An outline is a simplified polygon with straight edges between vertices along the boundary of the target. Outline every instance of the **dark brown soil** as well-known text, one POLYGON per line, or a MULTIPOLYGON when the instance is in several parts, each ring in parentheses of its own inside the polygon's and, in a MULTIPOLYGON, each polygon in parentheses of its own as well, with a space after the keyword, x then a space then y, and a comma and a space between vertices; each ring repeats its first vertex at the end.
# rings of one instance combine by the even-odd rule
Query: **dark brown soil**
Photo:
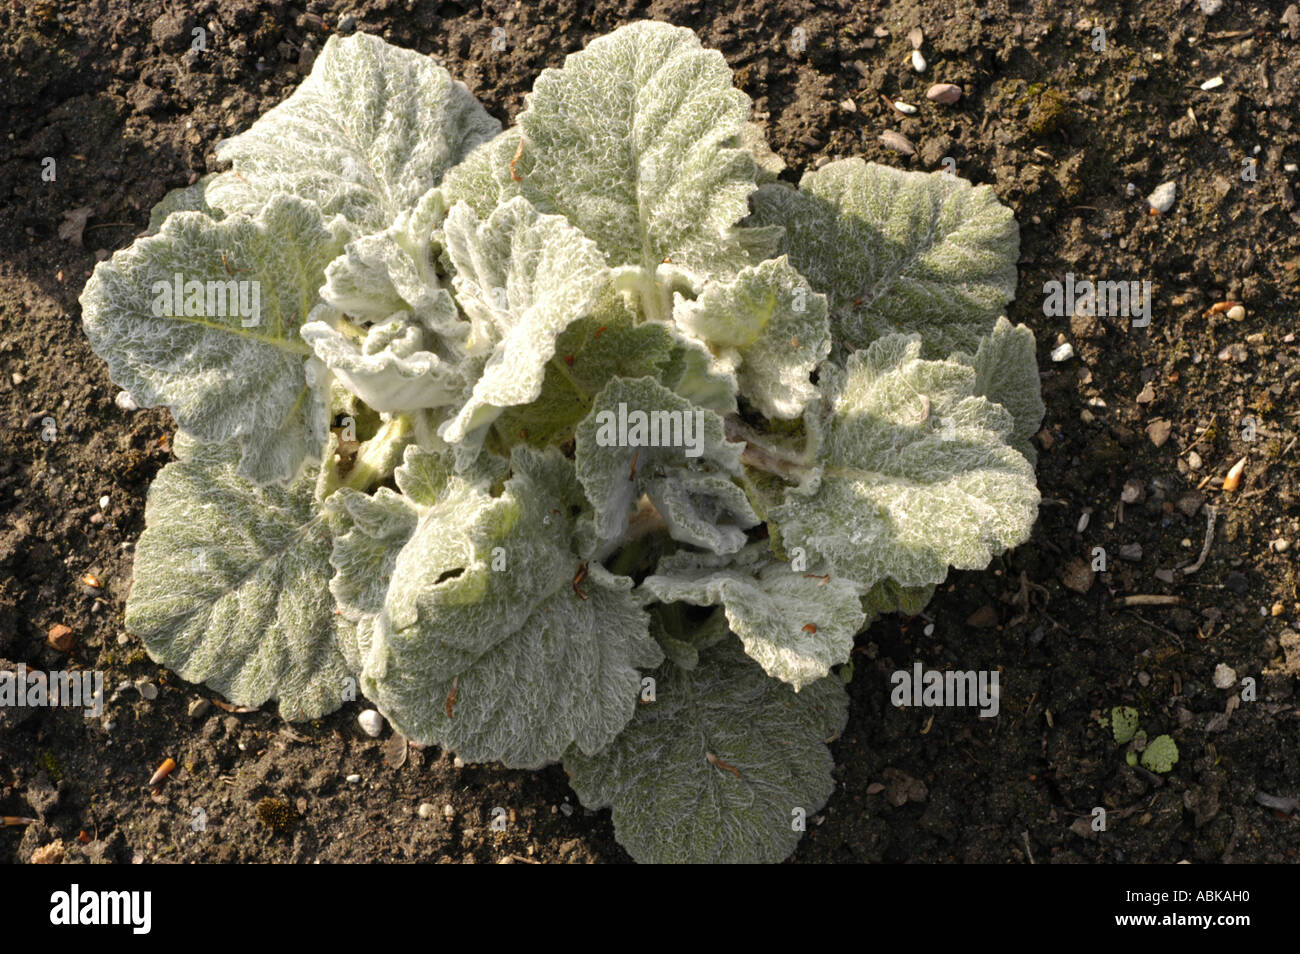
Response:
POLYGON ((1300 216, 1295 197, 1300 157, 1300 15, 1285 2, 1231 3, 1208 19, 1193 0, 1093 4, 1017 3, 650 2, 455 3, 102 0, 78 5, 16 0, 0 8, 0 204, 0 658, 39 669, 82 667, 107 671, 107 722, 69 710, 0 712, 0 812, 37 821, 0 830, 0 861, 27 861, 37 848, 61 840, 71 861, 623 861, 607 815, 578 808, 559 767, 534 774, 460 764, 430 748, 393 767, 389 740, 364 737, 354 704, 319 723, 289 726, 273 711, 189 717, 187 707, 211 694, 155 666, 121 624, 147 487, 168 456, 172 422, 166 410, 127 412, 81 330, 77 298, 96 260, 131 242, 164 192, 213 169, 212 146, 288 95, 327 36, 349 14, 358 28, 435 55, 507 123, 538 72, 620 23, 649 15, 692 27, 727 56, 791 175, 848 154, 922 170, 953 157, 960 175, 992 184, 1022 224, 1021 287, 1009 316, 1036 330, 1048 414, 1039 441, 1043 510, 1033 540, 983 573, 955 573, 921 619, 880 621, 858 640, 849 727, 834 749, 840 786, 795 855, 797 861, 1160 861, 1296 861, 1300 818, 1259 805, 1256 795, 1300 796, 1296 559, 1300 521, 1296 458, 1300 400, 1300 216), (920 659, 930 668, 1000 670, 1001 715, 891 707, 889 674, 920 659), (1044 317, 1042 286, 1066 275, 1154 283, 1153 321, 1044 317), (1167 776, 1132 768, 1098 717, 1119 704, 1137 707, 1146 733, 1172 735, 1182 758, 1167 776), (1211 683, 1220 662, 1255 681, 1253 702, 1211 683), (1167 215, 1149 215, 1144 196, 1166 179, 1178 182, 1177 202, 1167 215), (923 95, 936 79, 964 86, 958 106, 934 108, 923 95), (1199 573, 1175 570, 1197 559, 1206 533, 1206 504, 1219 508, 1213 544, 1199 573), (925 29, 926 76, 911 73, 907 32, 925 29), (883 129, 903 132, 918 148, 909 159, 878 142, 883 129), (1122 607, 1120 596, 1176 594, 1182 605, 1122 607), (158 795, 144 783, 166 757, 179 766, 158 795), (71 652, 49 649, 45 633, 57 623, 72 628, 71 652), (82 241, 60 227, 77 209, 89 210, 82 241), (1243 322, 1207 310, 1225 299, 1244 302, 1243 322), (1237 492, 1220 489, 1227 467, 1247 457, 1237 492), (209 29, 206 53, 187 53, 197 26, 209 29), (1097 548, 1106 550, 1107 572, 1081 571, 1097 548), (919 104, 920 115, 905 119, 883 97, 919 104), (1104 834, 1087 825, 1098 805, 1110 813, 1104 834), (494 807, 506 809, 506 832, 490 829, 494 807), (1076 356, 1052 362, 1059 335, 1076 356), (129 684, 142 680, 160 690, 151 701, 129 684), (56 160, 54 182, 41 178, 45 156, 56 160), (1120 506, 1128 480, 1138 498, 1120 506))

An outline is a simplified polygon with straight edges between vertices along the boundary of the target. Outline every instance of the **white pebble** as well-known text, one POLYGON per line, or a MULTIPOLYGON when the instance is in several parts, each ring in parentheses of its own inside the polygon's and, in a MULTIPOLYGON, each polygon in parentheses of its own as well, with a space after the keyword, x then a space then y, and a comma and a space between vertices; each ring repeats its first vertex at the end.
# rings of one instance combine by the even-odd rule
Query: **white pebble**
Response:
POLYGON ((1278 538, 1270 544, 1275 553, 1284 553, 1289 549, 1291 545, 1290 541, 1284 538, 1278 538))
POLYGON ((961 87, 950 83, 940 83, 932 86, 927 92, 927 99, 946 105, 951 105, 955 103, 961 98, 962 92, 961 87))
POLYGON ((1189 453, 1187 461, 1189 469, 1196 471, 1200 470, 1203 465, 1203 461, 1201 457, 1195 450, 1189 453))
POLYGON ((358 715, 358 722, 364 732, 369 736, 373 738, 377 737, 382 733, 384 725, 384 721, 381 715, 375 710, 371 709, 367 709, 358 715))
POLYGON ((455 810, 451 804, 445 804, 443 808, 443 814, 446 819, 452 819, 455 815, 455 810))
POLYGON ((426 802, 419 805, 417 811, 420 818, 425 819, 432 818, 436 811, 435 805, 426 802))
POLYGON ((1227 311, 1227 317, 1231 320, 1239 322, 1244 320, 1246 316, 1246 309, 1241 305, 1235 305, 1227 311))
POLYGON ((349 774, 345 779, 348 783, 353 784, 358 784, 361 780, 361 776, 358 774, 349 774))
POLYGON ((1200 86, 1201 91, 1209 91, 1220 87, 1224 85, 1224 80, 1221 74, 1203 82, 1200 86))
POLYGON ((894 101, 893 106, 900 112, 906 115, 915 115, 918 111, 917 107, 901 101, 894 101))
POLYGON ((1051 359, 1055 362, 1062 362, 1070 359, 1074 354, 1074 350, 1072 346, 1068 341, 1059 345, 1051 351, 1051 359))
POLYGON ((109 496, 105 495, 100 497, 98 503, 101 510, 107 509, 111 501, 109 496))
POLYGON ((115 404, 121 410, 128 413, 138 410, 138 404, 127 391, 123 390, 115 396, 115 404))
POLYGON ((927 63, 920 51, 914 49, 911 54, 911 64, 914 71, 918 73, 923 73, 927 67, 927 63))
POLYGON ((1077 523, 1076 532, 1082 534, 1088 526, 1090 521, 1090 511, 1084 511, 1081 515, 1077 523))
POLYGON ((1171 180, 1160 185, 1146 198, 1150 207, 1159 213, 1167 212, 1174 204, 1176 197, 1176 183, 1171 180))
POLYGON ((1237 675, 1233 668, 1223 663, 1216 665, 1213 676, 1213 682, 1216 688, 1221 689, 1228 689, 1236 685, 1237 675))
POLYGON ((1199 5, 1201 12, 1208 16, 1212 16, 1218 13, 1222 8, 1223 4, 1223 0, 1199 0, 1199 5))

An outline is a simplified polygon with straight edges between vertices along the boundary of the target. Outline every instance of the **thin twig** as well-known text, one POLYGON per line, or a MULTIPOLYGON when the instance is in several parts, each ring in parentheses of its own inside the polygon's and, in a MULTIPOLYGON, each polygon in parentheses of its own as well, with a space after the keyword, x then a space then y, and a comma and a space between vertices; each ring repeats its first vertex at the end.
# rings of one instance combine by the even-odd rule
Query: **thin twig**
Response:
POLYGON ((1208 504, 1205 509, 1207 521, 1207 525, 1204 543, 1198 559, 1190 566, 1183 568, 1184 576, 1194 574, 1202 567, 1209 553, 1213 539, 1213 534, 1217 518, 1217 507, 1208 504))
POLYGON ((1167 606, 1178 605, 1182 603, 1182 597, 1174 595, 1140 594, 1134 594, 1119 598, 1120 607, 1141 606, 1167 606))

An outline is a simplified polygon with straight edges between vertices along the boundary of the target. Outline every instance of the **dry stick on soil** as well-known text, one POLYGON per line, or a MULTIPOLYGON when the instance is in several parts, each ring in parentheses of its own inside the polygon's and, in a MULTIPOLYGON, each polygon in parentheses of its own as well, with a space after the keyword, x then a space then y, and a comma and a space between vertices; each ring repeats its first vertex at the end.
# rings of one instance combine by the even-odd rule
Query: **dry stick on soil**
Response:
POLYGON ((1206 439, 1211 429, 1217 421, 1217 413, 1212 416, 1211 420, 1202 431, 1199 437, 1180 452, 1179 457, 1185 456, 1206 439))
POLYGON ((1119 603, 1120 607, 1141 606, 1167 606, 1178 605, 1182 603, 1182 597, 1174 595, 1136 594, 1120 597, 1119 603))
POLYGON ((1181 648, 1181 639, 1178 634, 1164 627, 1154 623, 1139 614, 1130 611, 1129 615, 1151 628, 1177 641, 1181 648))
POLYGON ((1217 507, 1208 504, 1205 509, 1207 521, 1207 526, 1205 538, 1202 549, 1198 558, 1193 564, 1182 569, 1185 576, 1198 572, 1207 557, 1213 541, 1213 534, 1217 517, 1217 507))

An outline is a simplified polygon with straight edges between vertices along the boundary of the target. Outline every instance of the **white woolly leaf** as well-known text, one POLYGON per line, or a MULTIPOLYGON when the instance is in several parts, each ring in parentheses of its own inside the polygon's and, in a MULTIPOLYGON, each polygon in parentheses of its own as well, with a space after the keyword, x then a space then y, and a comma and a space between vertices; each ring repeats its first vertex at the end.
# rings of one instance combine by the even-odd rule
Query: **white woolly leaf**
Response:
POLYGON ((286 100, 262 116, 249 130, 219 144, 217 159, 233 163, 232 169, 218 176, 207 189, 206 201, 228 213, 257 213, 275 194, 288 193, 314 202, 326 216, 343 215, 355 236, 381 231, 440 181, 445 173, 479 144, 498 134, 501 125, 484 111, 464 85, 418 52, 389 45, 378 37, 360 33, 345 38, 331 35, 316 60, 311 73, 286 100))
POLYGON ((164 467, 150 488, 145 513, 146 527, 136 546, 133 583, 125 619, 126 629, 142 639, 152 658, 192 682, 203 682, 237 704, 256 706, 277 698, 284 718, 298 720, 320 717, 341 705, 349 670, 336 644, 334 602, 329 591, 330 531, 316 505, 313 473, 309 471, 289 486, 257 486, 236 474, 234 448, 191 443, 178 434, 177 451, 185 457, 164 467))
POLYGON ((740 473, 741 445, 726 441, 723 421, 717 414, 696 406, 650 378, 618 379, 611 381, 596 398, 592 411, 577 427, 575 453, 578 477, 594 510, 595 533, 599 541, 616 541, 625 533, 632 508, 643 493, 652 501, 675 539, 719 553, 735 552, 745 544, 745 530, 759 522, 741 488, 731 477, 740 473))
POLYGON ((825 296, 812 291, 802 276, 792 268, 785 256, 743 269, 733 280, 709 284, 698 298, 690 302, 678 296, 673 320, 689 334, 707 342, 720 352, 734 354, 739 365, 738 380, 741 393, 769 418, 797 418, 817 392, 810 378, 817 364, 829 354, 831 345, 825 296))
POLYGON ((469 316, 473 329, 464 347, 481 362, 482 371, 460 411, 441 431, 442 438, 454 444, 489 426, 505 407, 527 404, 539 397, 548 364, 555 359, 556 338, 567 326, 591 312, 610 277, 596 246, 559 216, 541 214, 524 198, 516 197, 497 209, 486 222, 480 222, 466 204, 459 204, 450 211, 445 226, 446 247, 456 269, 454 281, 461 306, 469 316))
POLYGON ((585 578, 575 583, 581 562, 570 548, 576 487, 571 466, 554 449, 544 454, 522 446, 513 452, 514 473, 499 498, 450 477, 440 499, 421 509, 418 525, 394 562, 390 587, 374 628, 374 641, 362 678, 366 691, 404 736, 449 747, 471 761, 495 760, 513 767, 535 767, 559 759, 571 744, 592 753, 608 745, 632 716, 640 686, 640 669, 657 666, 663 656, 648 633, 648 616, 630 592, 631 581, 592 564, 585 578))
POLYGON ((811 559, 854 581, 863 592, 888 577, 904 587, 921 587, 942 582, 950 565, 960 569, 983 569, 997 553, 1026 541, 1036 517, 1039 497, 1030 463, 1006 443, 1014 431, 1011 413, 975 393, 975 370, 961 363, 920 359, 921 343, 915 336, 890 336, 851 356, 844 371, 831 364, 823 366, 821 385, 832 415, 818 461, 823 477, 813 492, 793 488, 768 516, 779 529, 783 547, 803 546, 811 559))
POLYGON ((794 570, 789 564, 771 558, 765 542, 748 545, 733 561, 683 551, 661 559, 655 573, 643 581, 642 588, 663 602, 684 602, 701 606, 723 604, 731 630, 740 638, 747 654, 758 662, 769 675, 791 684, 797 691, 828 674, 830 667, 848 661, 855 637, 867 621, 857 590, 848 580, 794 570))
POLYGON ((1010 412, 1014 420, 1013 445, 1033 463, 1037 455, 1029 439, 1038 431, 1045 413, 1039 381, 1034 333, 1025 325, 1013 326, 1004 316, 999 318, 991 334, 981 339, 975 356, 958 353, 952 359, 972 366, 976 372, 975 393, 1003 406, 1010 412))
POLYGON ((945 356, 957 349, 973 351, 1015 291, 1020 234, 1011 211, 999 203, 993 190, 944 173, 906 172, 852 158, 831 163, 803 175, 798 192, 783 184, 764 185, 755 194, 752 224, 785 226, 789 260, 816 289, 829 297, 832 331, 838 345, 861 349, 880 337, 895 332, 921 334, 925 356, 945 356))
POLYGON ((571 749, 564 764, 581 802, 589 808, 612 807, 616 838, 641 863, 777 863, 791 854, 802 835, 796 820, 810 818, 824 805, 833 790, 832 759, 826 744, 841 731, 847 719, 847 697, 839 679, 821 679, 798 693, 766 675, 732 638, 700 651, 698 665, 689 672, 669 662, 655 672, 655 701, 639 706, 634 719, 610 747, 594 755, 571 749))
POLYGON ((654 322, 638 323, 619 293, 608 288, 589 316, 570 324, 556 339, 555 357, 547 366, 539 398, 528 404, 505 409, 495 424, 499 432, 509 445, 522 441, 538 446, 569 441, 577 424, 589 413, 596 395, 613 377, 638 377, 657 374, 668 363, 675 339, 669 326, 654 322))
POLYGON ((287 196, 275 197, 255 219, 237 215, 218 222, 198 212, 173 213, 158 234, 142 239, 97 266, 81 298, 84 327, 93 348, 108 362, 110 376, 142 406, 168 405, 181 428, 210 443, 238 442, 240 450, 239 473, 260 482, 289 480, 306 460, 317 459, 326 434, 324 399, 309 379, 305 361, 312 353, 298 332, 315 303, 325 267, 342 249, 338 236, 325 228, 315 207, 287 196), (178 280, 183 289, 179 302, 174 290, 178 280))
POLYGON ((736 253, 727 231, 748 212, 746 198, 754 187, 755 161, 747 150, 736 147, 750 110, 749 98, 733 86, 731 72, 720 52, 703 49, 694 32, 660 22, 642 21, 621 27, 566 58, 563 69, 543 70, 519 120, 524 145, 514 171, 522 179, 525 196, 539 193, 551 202, 545 210, 559 212, 596 243, 612 265, 635 264, 649 269, 666 259, 706 271, 715 261, 734 262, 736 253))

